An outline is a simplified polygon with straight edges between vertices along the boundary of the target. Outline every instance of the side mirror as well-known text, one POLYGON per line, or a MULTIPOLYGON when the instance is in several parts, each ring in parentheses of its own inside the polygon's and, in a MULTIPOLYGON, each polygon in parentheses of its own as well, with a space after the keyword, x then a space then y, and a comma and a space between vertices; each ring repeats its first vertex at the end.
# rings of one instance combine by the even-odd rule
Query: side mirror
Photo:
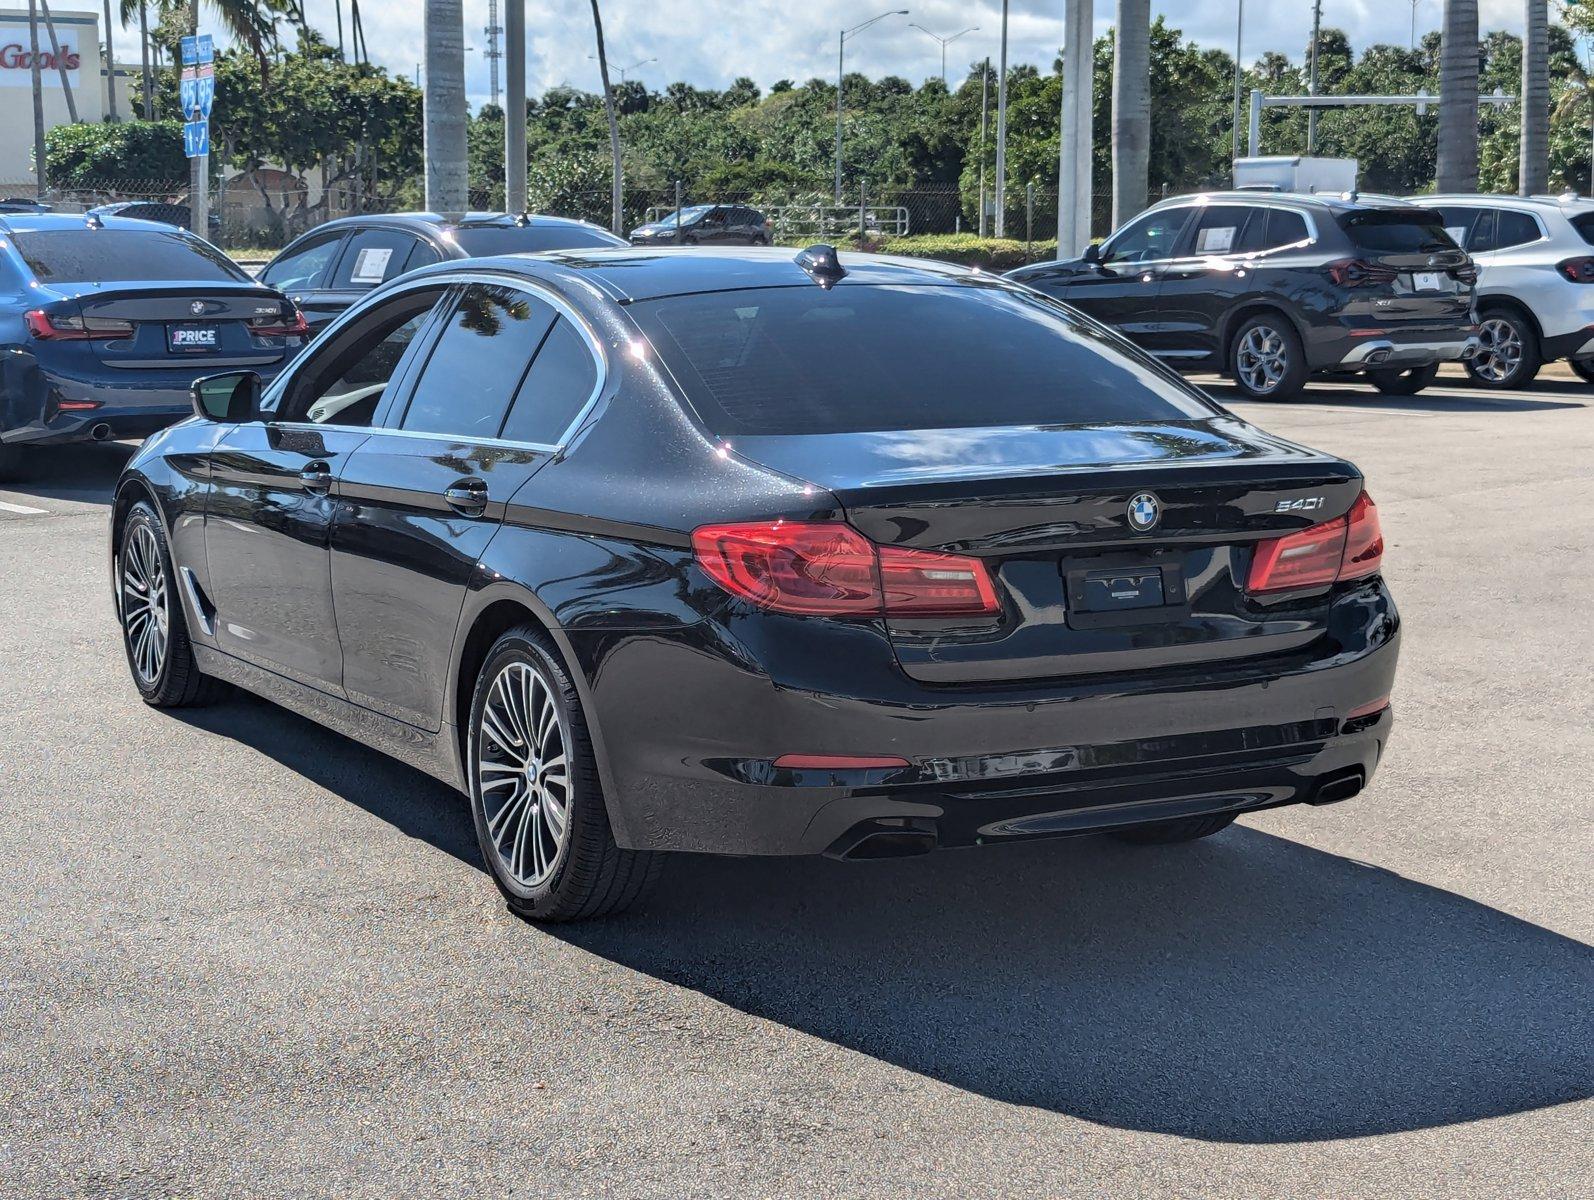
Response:
POLYGON ((258 413, 262 389, 261 378, 257 372, 245 370, 222 373, 195 380, 190 390, 192 406, 196 415, 205 420, 222 423, 241 423, 254 419, 258 413))
POLYGON ((1101 249, 1099 243, 1093 242, 1087 245, 1082 254, 1082 260, 1086 263, 1094 265, 1099 265, 1102 261, 1101 249))

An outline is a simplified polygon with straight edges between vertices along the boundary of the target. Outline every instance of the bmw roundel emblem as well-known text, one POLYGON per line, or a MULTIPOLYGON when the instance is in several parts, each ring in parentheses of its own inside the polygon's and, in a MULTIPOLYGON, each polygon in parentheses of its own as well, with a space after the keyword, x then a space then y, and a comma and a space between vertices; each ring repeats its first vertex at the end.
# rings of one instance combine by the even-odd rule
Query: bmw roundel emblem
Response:
POLYGON ((1127 514, 1129 525, 1135 532, 1148 532, 1157 526, 1161 515, 1161 507, 1158 498, 1150 492, 1143 492, 1135 495, 1128 501, 1127 514))
POLYGON ((196 315, 204 314, 207 310, 207 303, 201 300, 196 300, 191 303, 190 308, 191 312, 196 315))

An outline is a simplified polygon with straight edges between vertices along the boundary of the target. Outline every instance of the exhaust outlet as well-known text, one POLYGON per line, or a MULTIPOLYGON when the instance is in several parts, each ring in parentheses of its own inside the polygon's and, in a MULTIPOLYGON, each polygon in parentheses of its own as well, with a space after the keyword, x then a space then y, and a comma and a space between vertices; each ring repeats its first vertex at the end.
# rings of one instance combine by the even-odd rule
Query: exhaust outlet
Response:
POLYGON ((108 423, 103 422, 99 422, 92 427, 90 431, 91 438, 95 441, 102 441, 109 440, 112 436, 112 430, 108 423))
POLYGON ((1365 776, 1362 767, 1353 767, 1326 776, 1320 779, 1308 800, 1309 804, 1316 806, 1328 805, 1350 799, 1359 793, 1365 785, 1365 776))

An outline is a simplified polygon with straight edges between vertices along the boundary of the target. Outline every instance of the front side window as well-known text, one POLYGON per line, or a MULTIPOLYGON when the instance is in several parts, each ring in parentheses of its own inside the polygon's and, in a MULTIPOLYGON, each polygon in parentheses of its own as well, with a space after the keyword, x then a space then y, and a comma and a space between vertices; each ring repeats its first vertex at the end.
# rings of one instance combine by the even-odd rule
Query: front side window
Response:
POLYGON ((406 430, 470 439, 498 438, 509 406, 557 315, 550 305, 522 291, 504 286, 473 284, 466 287, 421 372, 399 428, 406 430))
POLYGON ((249 282, 249 277, 221 252, 186 232, 177 230, 90 228, 19 232, 12 234, 13 243, 40 283, 47 285, 59 283, 149 281, 199 282, 249 282))
POLYGON ((320 286, 342 242, 341 236, 329 236, 285 253, 272 262, 261 274, 261 282, 285 292, 312 290, 320 286))
POLYGON ((1167 259, 1171 258, 1180 233, 1190 213, 1190 208, 1181 207, 1149 213, 1132 222, 1112 237, 1103 250, 1102 262, 1109 265, 1167 259))
POLYGON ((993 282, 934 285, 846 284, 827 291, 811 286, 754 289, 671 297, 628 306, 704 423, 717 436, 795 435, 1133 421, 1195 420, 1214 413, 1191 389, 1127 348, 1118 338, 1043 297, 993 282))
POLYGON ((269 419, 362 428, 369 426, 379 405, 425 322, 446 294, 446 288, 438 287, 398 295, 332 335, 319 341, 296 371, 283 396, 279 413, 269 419))

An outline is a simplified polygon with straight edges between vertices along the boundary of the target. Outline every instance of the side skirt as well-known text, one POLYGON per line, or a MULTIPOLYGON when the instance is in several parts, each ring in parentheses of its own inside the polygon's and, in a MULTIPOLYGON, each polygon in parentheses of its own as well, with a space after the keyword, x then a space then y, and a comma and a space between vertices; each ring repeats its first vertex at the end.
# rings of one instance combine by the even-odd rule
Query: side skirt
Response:
POLYGON ((424 772, 462 792, 467 790, 455 750, 453 727, 446 724, 440 732, 428 732, 331 695, 197 642, 191 646, 201 672, 220 678, 424 772))

